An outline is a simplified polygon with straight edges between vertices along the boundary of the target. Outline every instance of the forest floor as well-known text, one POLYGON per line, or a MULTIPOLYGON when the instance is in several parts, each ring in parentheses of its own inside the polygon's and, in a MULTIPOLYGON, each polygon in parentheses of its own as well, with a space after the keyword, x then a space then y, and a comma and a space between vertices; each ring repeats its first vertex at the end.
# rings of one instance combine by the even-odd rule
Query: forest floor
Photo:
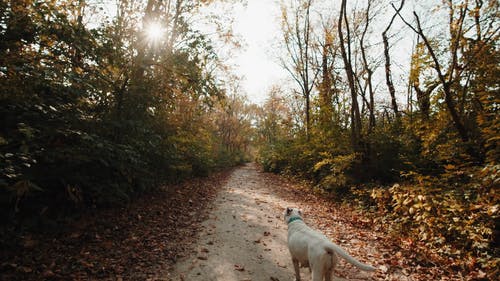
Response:
MULTIPOLYGON (((403 240, 396 239, 376 230, 371 221, 349 207, 333 203, 323 196, 313 194, 307 186, 272 174, 260 172, 255 165, 249 164, 234 171, 225 185, 221 188, 215 201, 208 210, 208 220, 204 221, 199 229, 198 238, 188 254, 176 264, 171 272, 167 274, 167 280, 177 280, 260 281, 295 280, 293 267, 287 247, 287 227, 283 219, 285 207, 299 207, 303 210, 305 222, 314 228, 319 230, 359 260, 377 267, 374 273, 363 272, 341 259, 335 271, 336 280, 465 280, 460 276, 447 272, 424 257, 418 256, 403 240)), ((300 273, 303 280, 312 280, 308 268, 303 268, 300 273)))
MULTIPOLYGON (((260 172, 255 164, 247 164, 231 171, 217 174, 208 178, 193 180, 144 197, 126 207, 106 210, 85 216, 80 220, 66 226, 55 233, 21 235, 0 253, 0 280, 176 280, 263 281, 294 280, 293 268, 286 244, 287 227, 282 218, 285 207, 300 207, 304 212, 304 219, 306 223, 322 232, 356 258, 378 268, 374 273, 363 272, 341 260, 335 271, 336 280, 468 280, 458 273, 450 272, 428 257, 419 254, 402 238, 394 238, 350 207, 333 203, 322 195, 315 195, 306 186, 273 174, 260 172)), ((308 269, 301 269, 303 280, 310 280, 308 269)))

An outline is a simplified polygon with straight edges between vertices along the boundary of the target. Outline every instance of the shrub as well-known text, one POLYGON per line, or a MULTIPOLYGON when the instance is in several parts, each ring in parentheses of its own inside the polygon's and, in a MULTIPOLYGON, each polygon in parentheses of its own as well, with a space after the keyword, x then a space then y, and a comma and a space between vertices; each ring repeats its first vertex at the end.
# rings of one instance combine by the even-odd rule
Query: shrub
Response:
POLYGON ((334 156, 328 153, 321 153, 322 159, 314 165, 313 172, 315 173, 318 187, 326 191, 333 192, 338 195, 344 194, 349 190, 347 186, 353 182, 350 176, 351 170, 354 165, 359 162, 359 155, 355 153, 344 155, 340 155, 334 156))
MULTIPOLYGON (((496 234, 500 212, 500 199, 494 194, 498 192, 499 173, 500 167, 496 165, 488 165, 481 169, 471 168, 466 170, 449 167, 447 172, 439 178, 425 176, 414 174, 415 184, 401 186, 397 184, 388 189, 382 188, 373 189, 370 195, 372 202, 383 215, 380 219, 391 228, 406 235, 416 241, 420 241, 428 247, 445 256, 455 258, 462 261, 478 263, 481 267, 490 269, 497 268, 499 260, 494 256, 498 256, 499 250, 498 238, 496 234), (468 182, 464 183, 462 175, 465 171, 469 176, 468 182), (443 177, 449 179, 443 181, 443 177)), ((366 191, 359 189, 356 194, 366 198, 366 191)))

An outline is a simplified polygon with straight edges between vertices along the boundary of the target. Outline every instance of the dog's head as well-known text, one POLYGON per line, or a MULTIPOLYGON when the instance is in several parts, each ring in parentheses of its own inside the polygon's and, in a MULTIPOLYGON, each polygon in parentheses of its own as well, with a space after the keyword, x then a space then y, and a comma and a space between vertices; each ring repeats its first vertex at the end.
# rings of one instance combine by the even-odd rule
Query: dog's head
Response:
POLYGON ((287 207, 284 214, 284 221, 287 223, 289 223, 291 218, 302 218, 302 212, 301 210, 297 208, 293 208, 287 207))

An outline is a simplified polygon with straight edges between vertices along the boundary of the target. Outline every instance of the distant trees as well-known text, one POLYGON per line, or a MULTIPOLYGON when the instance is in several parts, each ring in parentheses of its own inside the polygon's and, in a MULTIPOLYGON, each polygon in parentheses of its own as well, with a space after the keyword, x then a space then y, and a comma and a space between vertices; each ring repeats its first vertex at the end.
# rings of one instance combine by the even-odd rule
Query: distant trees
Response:
POLYGON ((215 116, 216 131, 220 138, 224 150, 228 152, 230 157, 237 157, 227 159, 227 164, 230 165, 235 162, 241 163, 249 160, 251 142, 254 129, 251 124, 254 113, 254 108, 248 104, 247 100, 244 97, 233 94, 227 97, 221 105, 215 116))

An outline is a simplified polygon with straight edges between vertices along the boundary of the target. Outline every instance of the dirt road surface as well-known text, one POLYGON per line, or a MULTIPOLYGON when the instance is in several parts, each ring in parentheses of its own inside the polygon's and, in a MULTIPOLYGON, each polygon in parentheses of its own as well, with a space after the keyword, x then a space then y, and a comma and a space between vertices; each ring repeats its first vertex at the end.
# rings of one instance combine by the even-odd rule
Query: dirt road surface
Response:
MULTIPOLYGON (((331 198, 329 194, 316 194, 310 187, 274 174, 260 172, 255 164, 248 164, 230 171, 226 171, 203 178, 194 179, 147 194, 124 207, 118 207, 87 214, 65 225, 61 224, 57 232, 26 232, 7 243, 1 239, 0 264, 0 280, 30 281, 47 280, 83 280, 216 281, 285 281, 294 280, 293 268, 286 244, 287 227, 282 218, 284 210, 288 206, 301 208, 304 213, 304 222, 323 233, 358 260, 375 266, 378 270, 372 273, 363 272, 341 259, 335 270, 335 280, 410 281, 431 280, 451 281, 476 280, 486 280, 479 270, 475 275, 465 276, 448 261, 442 259, 431 250, 416 246, 418 242, 401 235, 385 227, 375 213, 369 215, 356 209, 356 204, 341 204, 331 198)), ((302 280, 310 281, 311 277, 307 269, 302 269, 302 280)))
MULTIPOLYGON (((191 281, 203 280, 234 281, 273 281, 294 280, 293 267, 286 243, 287 237, 287 227, 283 220, 283 211, 288 206, 300 206, 300 202, 294 201, 292 197, 284 198, 276 192, 277 185, 283 184, 263 175, 254 164, 249 164, 234 171, 229 179, 218 195, 209 212, 209 219, 203 222, 198 238, 192 252, 178 262, 173 272, 168 275, 168 279, 191 281)), ((348 271, 348 280, 371 280, 370 273, 366 273, 341 263, 338 270, 348 271)), ((302 280, 312 280, 308 269, 304 267, 301 271, 302 280)), ((368 249, 367 255, 363 261, 368 262, 372 249, 368 249)), ((354 239, 354 243, 365 245, 362 241, 354 239)), ((314 211, 306 207, 306 214, 314 211)), ((334 280, 347 280, 338 277, 334 280)), ((306 215, 305 222, 309 223, 306 215)))

